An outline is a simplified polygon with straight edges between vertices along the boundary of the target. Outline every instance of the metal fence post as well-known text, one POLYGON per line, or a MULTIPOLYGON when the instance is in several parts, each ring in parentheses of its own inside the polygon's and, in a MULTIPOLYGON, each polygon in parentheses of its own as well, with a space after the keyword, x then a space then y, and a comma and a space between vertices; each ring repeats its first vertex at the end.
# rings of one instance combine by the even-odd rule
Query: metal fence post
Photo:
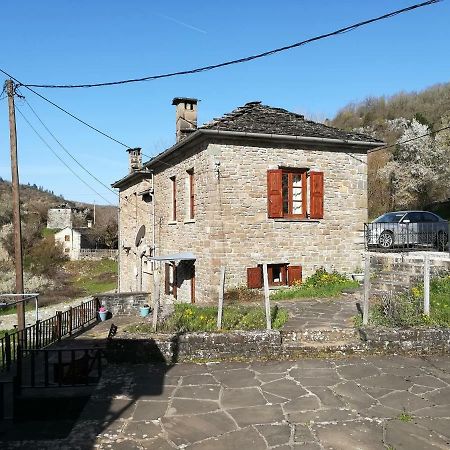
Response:
POLYGON ((424 290, 423 288, 424 294, 424 314, 428 316, 430 315, 430 260, 428 255, 425 255, 424 258, 424 290))
POLYGON ((271 330, 272 329, 271 322, 270 301, 269 295, 268 274, 267 265, 265 262, 263 265, 263 280, 264 288, 265 306, 266 322, 266 326, 267 330, 271 330))
POLYGON ((5 354, 5 360, 6 370, 9 371, 11 366, 11 343, 10 336, 8 332, 5 332, 4 339, 5 337, 5 350, 4 348, 5 354))
POLYGON ((368 252, 365 254, 364 279, 364 288, 363 311, 363 325, 367 325, 369 317, 369 305, 370 283, 370 255, 368 252))
POLYGON ((62 311, 56 311, 56 319, 57 323, 56 324, 56 328, 57 340, 60 341, 62 336, 62 311))
POLYGON ((73 327, 73 309, 71 305, 69 308, 68 314, 69 318, 69 325, 68 329, 69 335, 72 335, 73 327))

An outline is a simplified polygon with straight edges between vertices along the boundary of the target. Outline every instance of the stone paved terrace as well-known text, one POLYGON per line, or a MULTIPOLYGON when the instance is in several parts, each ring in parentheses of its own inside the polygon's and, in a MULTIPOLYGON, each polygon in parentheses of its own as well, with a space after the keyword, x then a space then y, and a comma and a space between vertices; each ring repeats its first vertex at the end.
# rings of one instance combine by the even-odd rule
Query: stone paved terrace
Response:
POLYGON ((369 356, 330 360, 320 359, 305 359, 293 361, 239 363, 179 364, 174 366, 130 365, 109 365, 100 384, 67 438, 53 441, 2 443, 2 448, 127 449, 171 449, 175 448, 224 450, 235 449, 377 449, 450 449, 450 357, 369 356))

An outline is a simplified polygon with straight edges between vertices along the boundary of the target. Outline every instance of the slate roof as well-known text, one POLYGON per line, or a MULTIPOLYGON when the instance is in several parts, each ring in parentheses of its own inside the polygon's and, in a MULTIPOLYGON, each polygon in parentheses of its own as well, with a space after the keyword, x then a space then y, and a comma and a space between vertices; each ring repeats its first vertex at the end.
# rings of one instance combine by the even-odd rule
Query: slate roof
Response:
POLYGON ((219 118, 217 118, 199 128, 200 129, 206 129, 279 135, 299 136, 324 138, 359 141, 382 142, 370 136, 358 133, 349 132, 305 119, 303 115, 293 113, 281 108, 276 108, 260 104, 262 103, 258 101, 246 103, 246 104, 219 118))

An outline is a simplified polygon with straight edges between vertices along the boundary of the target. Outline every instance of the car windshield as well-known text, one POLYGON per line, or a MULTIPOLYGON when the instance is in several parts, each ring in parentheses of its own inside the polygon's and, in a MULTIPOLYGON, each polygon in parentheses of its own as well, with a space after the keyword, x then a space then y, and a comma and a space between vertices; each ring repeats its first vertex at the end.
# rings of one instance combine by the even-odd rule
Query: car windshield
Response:
POLYGON ((389 223, 398 223, 402 218, 405 214, 406 213, 399 213, 389 212, 391 213, 386 213, 374 220, 374 223, 386 222, 389 223))

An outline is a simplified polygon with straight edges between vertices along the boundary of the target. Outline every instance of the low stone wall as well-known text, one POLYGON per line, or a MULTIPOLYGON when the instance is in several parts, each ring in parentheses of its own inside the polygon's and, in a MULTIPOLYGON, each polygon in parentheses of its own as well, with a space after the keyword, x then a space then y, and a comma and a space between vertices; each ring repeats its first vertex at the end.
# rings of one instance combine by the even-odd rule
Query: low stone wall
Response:
POLYGON ((100 294, 95 297, 99 299, 102 306, 104 306, 113 316, 122 316, 139 315, 139 308, 146 304, 150 304, 150 294, 145 292, 126 292, 124 293, 120 293, 100 294))
MULTIPOLYGON (((419 284, 423 283, 424 265, 424 255, 413 256, 394 254, 372 254, 370 257, 370 279, 371 283, 370 296, 373 298, 380 297, 384 294, 391 292, 395 294, 408 292, 413 287, 419 284)), ((431 277, 438 275, 443 272, 450 272, 450 261, 448 254, 444 254, 447 258, 430 255, 430 273, 431 277)))
POLYGON ((217 333, 160 334, 148 335, 136 334, 118 335, 108 342, 108 360, 115 362, 140 363, 157 362, 174 363, 184 361, 207 360, 222 360, 245 359, 273 358, 282 354, 281 336, 279 331, 234 331, 236 332, 217 333))
POLYGON ((364 327, 359 330, 361 339, 367 344, 368 348, 375 350, 382 350, 389 353, 397 351, 411 351, 419 353, 446 353, 450 352, 450 328, 413 328, 409 329, 373 327, 364 327))

